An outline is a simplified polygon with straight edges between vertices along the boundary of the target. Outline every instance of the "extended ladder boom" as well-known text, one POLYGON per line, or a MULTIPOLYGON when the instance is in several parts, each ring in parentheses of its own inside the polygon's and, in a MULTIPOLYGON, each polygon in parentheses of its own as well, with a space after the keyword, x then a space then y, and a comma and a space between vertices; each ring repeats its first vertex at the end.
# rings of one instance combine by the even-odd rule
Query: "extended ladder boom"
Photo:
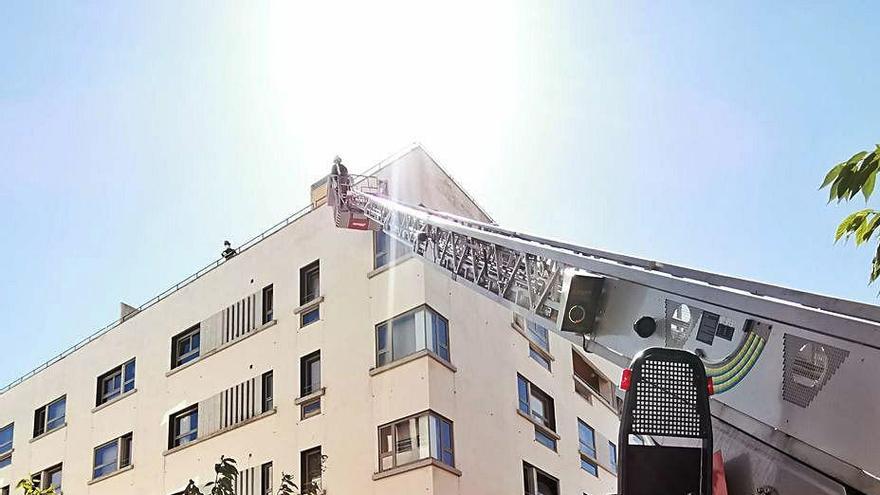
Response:
MULTIPOLYGON (((880 473, 880 456, 876 455, 880 434, 874 422, 880 414, 880 386, 873 380, 880 362, 880 308, 606 252, 516 232, 447 213, 399 203, 386 196, 387 185, 375 177, 351 176, 338 166, 329 178, 329 197, 338 227, 382 231, 411 248, 416 255, 468 287, 547 327, 559 330, 560 312, 566 309, 564 278, 573 272, 586 273, 601 279, 601 298, 594 301, 594 320, 585 333, 559 332, 567 339, 625 368, 634 354, 647 347, 670 347, 691 350, 701 356, 719 394, 712 401, 713 416, 732 427, 728 448, 735 450, 744 437, 754 437, 828 476, 867 493, 880 493, 880 481, 870 473, 880 473), (644 317, 657 331, 634 333, 633 324, 644 317), (840 404, 850 405, 843 413, 840 404)), ((757 450, 746 445, 744 452, 757 450)), ((823 493, 840 493, 831 488, 823 493)))

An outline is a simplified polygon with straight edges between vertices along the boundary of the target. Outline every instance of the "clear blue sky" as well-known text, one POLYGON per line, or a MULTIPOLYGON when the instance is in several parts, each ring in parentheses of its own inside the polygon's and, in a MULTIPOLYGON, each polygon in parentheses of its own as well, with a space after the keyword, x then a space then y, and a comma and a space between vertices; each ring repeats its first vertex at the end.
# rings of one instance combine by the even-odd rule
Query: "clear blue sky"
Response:
POLYGON ((352 170, 362 170, 412 141, 420 141, 503 225, 599 247, 874 303, 878 287, 866 286, 870 250, 831 244, 835 223, 852 207, 829 207, 817 186, 830 165, 880 141, 877 6, 869 2, 522 2, 518 4, 308 3, 255 6, 238 2, 174 2, 6 2, 0 26, 0 219, 2 271, 0 345, 5 350, 0 375, 3 384, 117 317, 119 300, 137 305, 216 257, 225 238, 237 244, 307 203, 308 185, 326 172, 334 155, 341 154, 352 170))

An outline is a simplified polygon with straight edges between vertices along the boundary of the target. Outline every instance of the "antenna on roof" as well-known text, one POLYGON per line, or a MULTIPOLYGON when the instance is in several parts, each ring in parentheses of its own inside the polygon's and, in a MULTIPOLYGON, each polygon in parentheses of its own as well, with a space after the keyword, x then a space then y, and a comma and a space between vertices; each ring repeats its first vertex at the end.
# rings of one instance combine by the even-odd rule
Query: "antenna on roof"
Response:
POLYGON ((236 255, 237 251, 231 247, 231 245, 230 241, 226 240, 225 242, 224 240, 224 245, 225 249, 223 250, 221 254, 222 254, 223 258, 228 259, 236 255))

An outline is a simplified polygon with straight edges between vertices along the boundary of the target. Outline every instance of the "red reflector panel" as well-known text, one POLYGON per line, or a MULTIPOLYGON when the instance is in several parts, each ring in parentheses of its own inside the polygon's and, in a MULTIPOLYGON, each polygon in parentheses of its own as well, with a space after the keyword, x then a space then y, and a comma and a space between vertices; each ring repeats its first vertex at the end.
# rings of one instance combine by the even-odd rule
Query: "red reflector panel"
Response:
POLYGON ((632 376, 632 371, 628 368, 623 370, 621 379, 620 388, 625 391, 626 391, 630 388, 632 376))
POLYGON ((714 383, 712 377, 707 377, 707 387, 708 395, 714 395, 715 391, 714 390, 714 383))

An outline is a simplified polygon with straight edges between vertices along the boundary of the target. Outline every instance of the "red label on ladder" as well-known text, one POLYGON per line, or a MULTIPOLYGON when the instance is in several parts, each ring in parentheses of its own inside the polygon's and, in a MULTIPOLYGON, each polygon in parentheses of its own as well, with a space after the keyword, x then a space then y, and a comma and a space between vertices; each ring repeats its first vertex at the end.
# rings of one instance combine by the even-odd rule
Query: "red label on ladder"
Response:
POLYGON ((363 230, 367 230, 369 226, 369 219, 362 217, 358 217, 352 216, 349 221, 348 228, 352 229, 363 230))

